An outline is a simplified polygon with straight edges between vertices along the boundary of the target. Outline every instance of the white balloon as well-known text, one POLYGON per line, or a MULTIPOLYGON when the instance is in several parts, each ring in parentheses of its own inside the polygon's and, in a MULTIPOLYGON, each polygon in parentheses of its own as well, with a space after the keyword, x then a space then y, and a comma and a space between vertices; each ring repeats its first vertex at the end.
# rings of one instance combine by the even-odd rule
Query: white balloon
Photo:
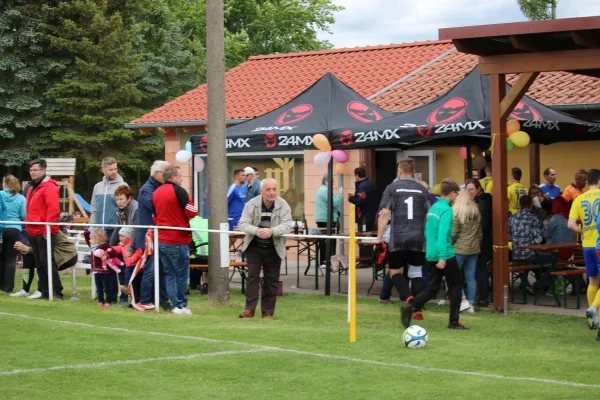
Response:
POLYGON ((175 157, 178 162, 183 163, 187 162, 191 159, 192 155, 192 153, 186 150, 181 150, 177 152, 175 157))
POLYGON ((200 155, 195 155, 194 158, 194 168, 195 172, 202 172, 205 166, 203 159, 200 155))
POLYGON ((329 152, 320 152, 315 155, 313 162, 318 167, 326 167, 331 159, 331 153, 329 152))

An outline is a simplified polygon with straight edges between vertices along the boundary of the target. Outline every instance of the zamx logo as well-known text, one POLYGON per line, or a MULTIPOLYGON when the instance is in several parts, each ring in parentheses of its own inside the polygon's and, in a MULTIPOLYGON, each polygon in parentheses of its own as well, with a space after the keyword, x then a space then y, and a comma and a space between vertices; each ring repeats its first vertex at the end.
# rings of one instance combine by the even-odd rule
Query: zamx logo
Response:
POLYGON ((347 111, 351 117, 361 122, 368 123, 383 119, 383 117, 375 110, 371 107, 360 102, 356 101, 351 101, 347 106, 347 111))
POLYGON ((352 144, 353 140, 353 135, 351 130, 345 130, 340 133, 340 141, 342 145, 347 146, 352 144))
POLYGON ((313 109, 312 105, 308 104, 303 104, 292 107, 288 110, 277 119, 275 123, 278 125, 286 125, 298 122, 308 117, 312 114, 313 109))
POLYGON ((468 103, 464 98, 454 97, 446 102, 438 108, 428 116, 427 121, 431 125, 447 123, 455 120, 462 116, 467 110, 468 103))
POLYGON ((417 130, 419 135, 420 135, 423 137, 428 138, 431 134, 433 130, 433 127, 431 126, 418 126, 417 130))
POLYGON ((266 148, 271 149, 277 146, 277 138, 275 134, 275 133, 270 132, 266 134, 265 135, 264 140, 266 147, 266 148))
POLYGON ((542 120, 541 114, 532 106, 522 101, 520 101, 510 115, 513 118, 519 120, 534 120, 538 121, 542 120))
POLYGON ((207 146, 208 136, 203 136, 205 137, 201 137, 200 140, 199 146, 200 148, 203 152, 207 152, 207 146))

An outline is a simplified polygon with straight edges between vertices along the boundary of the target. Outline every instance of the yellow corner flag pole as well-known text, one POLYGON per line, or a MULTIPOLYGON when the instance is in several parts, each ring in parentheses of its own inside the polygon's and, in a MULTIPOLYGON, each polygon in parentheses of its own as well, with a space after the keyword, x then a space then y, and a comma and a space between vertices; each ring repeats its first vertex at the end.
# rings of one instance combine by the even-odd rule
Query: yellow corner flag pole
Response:
POLYGON ((349 208, 350 223, 349 230, 349 289, 348 293, 349 299, 350 333, 350 342, 352 343, 356 342, 356 232, 355 209, 355 205, 350 203, 349 208))

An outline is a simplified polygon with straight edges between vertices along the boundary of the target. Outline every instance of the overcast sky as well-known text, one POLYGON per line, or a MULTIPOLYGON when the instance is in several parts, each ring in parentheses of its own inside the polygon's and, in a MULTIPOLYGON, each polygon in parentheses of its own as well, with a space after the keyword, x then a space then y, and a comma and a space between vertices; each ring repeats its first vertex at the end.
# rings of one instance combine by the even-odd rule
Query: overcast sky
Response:
MULTIPOLYGON (((525 21, 515 0, 333 0, 336 4, 344 6, 345 10, 336 14, 336 22, 331 28, 332 34, 324 33, 319 34, 320 39, 327 39, 337 48, 431 40, 438 40, 438 28, 525 21)), ((557 14, 559 18, 578 17, 600 15, 600 0, 559 0, 557 14)))

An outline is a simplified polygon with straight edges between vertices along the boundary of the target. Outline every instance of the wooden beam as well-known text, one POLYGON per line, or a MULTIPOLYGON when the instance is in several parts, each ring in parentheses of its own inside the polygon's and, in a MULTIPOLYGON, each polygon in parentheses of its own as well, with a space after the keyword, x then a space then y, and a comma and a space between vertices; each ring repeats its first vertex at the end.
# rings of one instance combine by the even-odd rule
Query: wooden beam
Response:
POLYGON ((505 96, 501 102, 500 109, 500 115, 505 121, 525 94, 538 76, 540 72, 531 72, 529 73, 524 73, 520 75, 516 83, 512 87, 508 94, 505 96))
POLYGON ((591 48, 596 48, 600 47, 600 31, 571 31, 571 37, 574 43, 581 46, 591 48))
POLYGON ((504 309, 504 286, 509 285, 508 260, 508 202, 506 189, 507 185, 507 162, 506 119, 501 117, 500 109, 502 100, 505 96, 506 88, 506 80, 504 74, 493 74, 490 79, 491 113, 491 127, 493 138, 492 176, 493 180, 493 243, 494 247, 493 258, 493 299, 494 309, 504 309))
POLYGON ((480 57, 479 62, 479 66, 481 74, 505 74, 531 72, 558 71, 562 70, 567 71, 589 70, 600 69, 600 49, 584 49, 580 50, 559 51, 535 53, 507 54, 503 55, 485 56, 480 57))
POLYGON ((530 181, 530 185, 535 184, 540 184, 540 145, 536 143, 529 144, 529 151, 530 181))
POLYGON ((515 49, 530 52, 547 51, 550 49, 548 41, 543 41, 538 38, 534 36, 520 35, 512 35, 508 37, 510 42, 515 49))

